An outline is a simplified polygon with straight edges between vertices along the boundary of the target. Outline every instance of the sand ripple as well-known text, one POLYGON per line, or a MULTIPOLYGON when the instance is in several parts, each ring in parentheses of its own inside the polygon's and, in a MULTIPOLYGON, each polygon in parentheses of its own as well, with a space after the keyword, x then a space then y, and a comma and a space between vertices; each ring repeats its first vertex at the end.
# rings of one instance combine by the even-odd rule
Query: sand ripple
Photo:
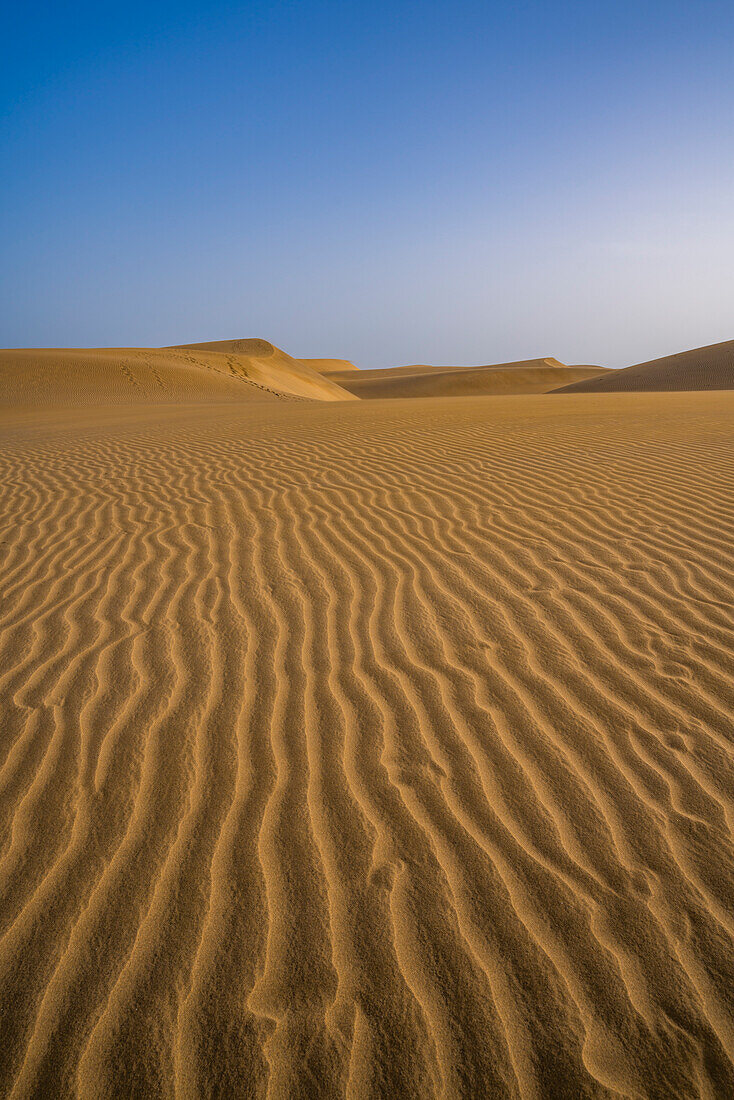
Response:
POLYGON ((530 1097, 720 1097, 734 1095, 734 615, 734 451, 730 443, 734 396, 673 394, 206 408, 132 413, 99 423, 6 426, 0 449, 0 706, 0 1088, 9 1096, 530 1097))

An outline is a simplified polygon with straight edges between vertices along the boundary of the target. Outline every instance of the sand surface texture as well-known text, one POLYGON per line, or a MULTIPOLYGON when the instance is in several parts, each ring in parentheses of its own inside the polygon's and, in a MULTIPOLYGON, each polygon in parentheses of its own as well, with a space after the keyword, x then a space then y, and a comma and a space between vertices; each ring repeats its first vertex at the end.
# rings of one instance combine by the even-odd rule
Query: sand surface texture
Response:
POLYGON ((323 375, 264 340, 228 341, 220 351, 213 344, 190 348, 62 349, 23 349, 0 351, 0 409, 70 406, 106 406, 133 403, 147 405, 186 402, 212 403, 302 398, 313 400, 352 400, 353 396, 323 375))
POLYGON ((734 341, 728 341, 679 353, 628 367, 621 370, 608 371, 602 376, 574 381, 562 387, 560 392, 613 392, 646 391, 650 392, 734 389, 734 341))
POLYGON ((734 392, 355 402, 233 401, 227 404, 131 405, 4 412, 0 421, 0 1091, 13 1098, 431 1097, 726 1097, 734 1095, 734 613, 734 392))

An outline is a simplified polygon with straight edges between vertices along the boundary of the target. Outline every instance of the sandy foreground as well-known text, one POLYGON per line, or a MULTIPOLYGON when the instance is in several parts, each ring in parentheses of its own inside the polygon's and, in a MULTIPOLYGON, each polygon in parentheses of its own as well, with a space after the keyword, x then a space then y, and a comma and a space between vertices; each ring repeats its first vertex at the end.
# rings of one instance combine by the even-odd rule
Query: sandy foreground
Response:
POLYGON ((734 391, 324 402, 292 401, 5 411, 0 423, 0 1093, 16 1097, 382 1097, 726 1097, 734 1095, 734 391))

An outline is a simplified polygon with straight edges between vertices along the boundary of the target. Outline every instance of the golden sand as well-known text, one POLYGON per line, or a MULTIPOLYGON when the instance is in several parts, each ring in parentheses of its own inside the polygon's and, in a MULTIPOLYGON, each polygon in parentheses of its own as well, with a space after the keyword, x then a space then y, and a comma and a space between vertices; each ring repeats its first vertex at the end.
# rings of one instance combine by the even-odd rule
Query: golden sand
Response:
POLYGON ((609 372, 598 366, 567 366, 552 358, 546 358, 475 367, 437 366, 417 365, 375 370, 362 370, 357 373, 329 372, 329 378, 359 398, 448 397, 497 394, 545 393, 573 382, 598 377, 609 372))
MULTIPOLYGON (((469 1097, 722 1097, 734 1095, 734 614, 734 393, 570 395, 371 401, 279 401, 233 369, 246 352, 192 352, 177 374, 164 353, 77 353, 76 394, 32 408, 28 377, 0 417, 0 829, 0 1090, 14 1097, 469 1097), (98 357, 113 361, 102 383, 98 357)), ((269 377, 274 394, 317 384, 287 363, 289 374, 269 377)), ((36 368, 47 387, 70 385, 40 356, 36 368)))
POLYGON ((231 341, 239 347, 217 350, 215 345, 157 349, 136 348, 114 349, 22 349, 0 352, 0 409, 70 406, 105 407, 131 403, 153 406, 163 403, 196 402, 209 403, 271 400, 296 397, 317 400, 353 400, 352 395, 323 375, 264 340, 231 341))
POLYGON ((570 382, 562 388, 568 392, 655 392, 734 389, 734 341, 728 341, 679 353, 628 367, 622 370, 608 371, 604 375, 570 382))

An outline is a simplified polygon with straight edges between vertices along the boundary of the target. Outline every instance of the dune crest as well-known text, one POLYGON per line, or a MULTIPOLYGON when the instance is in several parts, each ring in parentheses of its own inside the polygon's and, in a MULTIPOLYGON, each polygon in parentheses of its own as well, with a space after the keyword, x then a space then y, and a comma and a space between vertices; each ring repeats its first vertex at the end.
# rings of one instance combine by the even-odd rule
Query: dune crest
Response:
POLYGON ((667 356, 609 372, 600 377, 583 379, 558 388, 558 392, 653 392, 711 390, 734 390, 734 341, 728 341, 667 356))
POLYGON ((500 394, 544 393, 557 388, 560 383, 597 376, 604 373, 604 368, 592 366, 566 366, 553 357, 473 367, 412 365, 378 370, 362 370, 357 374, 338 372, 329 376, 341 386, 361 398, 449 397, 500 394))
POLYGON ((299 398, 332 401, 354 401, 354 396, 323 376, 263 340, 226 342, 239 345, 238 350, 211 350, 212 346, 155 349, 137 348, 113 349, 21 349, 0 351, 0 391, 2 403, 6 408, 51 406, 137 404, 144 405, 189 402, 256 401, 299 398))
POLYGON ((340 359, 330 359, 328 358, 314 359, 307 358, 300 361, 320 373, 330 375, 338 374, 344 372, 355 372, 361 370, 357 365, 348 360, 340 359))

